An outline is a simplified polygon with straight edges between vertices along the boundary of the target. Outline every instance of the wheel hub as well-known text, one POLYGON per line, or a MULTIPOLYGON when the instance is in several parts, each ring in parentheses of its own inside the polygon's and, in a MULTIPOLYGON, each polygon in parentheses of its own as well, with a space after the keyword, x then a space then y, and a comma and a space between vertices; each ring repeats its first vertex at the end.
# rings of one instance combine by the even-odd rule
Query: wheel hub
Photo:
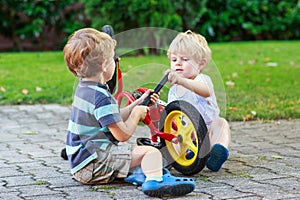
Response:
POLYGON ((179 143, 182 143, 183 141, 183 137, 180 135, 178 135, 177 138, 179 143))

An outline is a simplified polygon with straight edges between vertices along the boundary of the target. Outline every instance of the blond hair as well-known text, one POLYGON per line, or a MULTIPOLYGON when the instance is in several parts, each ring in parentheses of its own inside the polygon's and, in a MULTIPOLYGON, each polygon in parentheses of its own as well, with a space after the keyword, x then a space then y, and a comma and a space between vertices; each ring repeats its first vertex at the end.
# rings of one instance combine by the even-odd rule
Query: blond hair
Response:
POLYGON ((68 41, 63 50, 64 56, 65 61, 70 71, 76 76, 82 78, 91 77, 96 75, 99 73, 99 69, 103 62, 109 58, 109 57, 113 57, 112 52, 116 45, 116 41, 111 38, 108 34, 104 33, 92 28, 83 28, 73 33, 70 37, 68 41))
POLYGON ((171 43, 168 50, 167 54, 170 59, 170 54, 179 54, 188 56, 194 59, 197 63, 201 63, 204 59, 206 62, 206 64, 210 61, 211 57, 211 51, 205 38, 201 35, 188 30, 188 31, 184 32, 178 34, 171 43))

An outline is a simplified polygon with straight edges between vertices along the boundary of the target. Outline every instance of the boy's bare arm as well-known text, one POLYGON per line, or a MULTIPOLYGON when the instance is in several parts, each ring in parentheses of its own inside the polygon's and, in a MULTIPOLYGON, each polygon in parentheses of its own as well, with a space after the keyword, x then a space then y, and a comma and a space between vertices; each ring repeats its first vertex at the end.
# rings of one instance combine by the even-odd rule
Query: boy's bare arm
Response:
POLYGON ((120 109, 120 114, 124 122, 125 121, 128 119, 128 118, 134 107, 138 105, 139 103, 139 101, 135 100, 137 101, 135 101, 129 105, 125 107, 120 109))
MULTIPOLYGON (((150 89, 148 90, 138 99, 133 102, 129 105, 121 109, 120 110, 120 114, 123 120, 126 121, 128 118, 134 107, 141 104, 146 97, 152 92, 154 91, 150 89)), ((159 96, 158 94, 153 93, 151 96, 151 104, 153 104, 158 100, 159 96)))
POLYGON ((180 77, 178 84, 181 85, 189 90, 190 90, 203 97, 206 98, 210 96, 209 87, 203 82, 196 80, 189 79, 180 77))
POLYGON ((144 119, 149 109, 148 107, 144 106, 135 106, 129 116, 126 121, 117 122, 109 125, 108 126, 109 129, 115 138, 116 139, 121 142, 127 141, 132 135, 134 132, 137 126, 139 121, 144 119))
POLYGON ((186 88, 205 98, 211 96, 209 88, 207 84, 201 81, 190 79, 189 79, 179 76, 176 72, 169 70, 165 73, 169 73, 168 78, 168 79, 171 84, 171 85, 176 84, 181 85, 186 88))

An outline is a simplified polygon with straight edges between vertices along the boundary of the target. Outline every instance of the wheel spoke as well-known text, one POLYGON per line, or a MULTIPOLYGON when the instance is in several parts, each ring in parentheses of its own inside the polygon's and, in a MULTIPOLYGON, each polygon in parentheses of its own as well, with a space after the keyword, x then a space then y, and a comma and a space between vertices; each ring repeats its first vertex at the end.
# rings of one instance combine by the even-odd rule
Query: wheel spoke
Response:
POLYGON ((192 143, 192 140, 191 135, 194 130, 193 124, 191 122, 188 126, 182 127, 179 131, 182 138, 182 142, 186 144, 188 144, 192 143))
POLYGON ((198 147, 197 146, 193 144, 194 145, 190 145, 188 148, 196 154, 197 150, 198 152, 198 147))
POLYGON ((181 122, 180 115, 176 115, 175 117, 175 121, 177 125, 177 129, 179 129, 176 131, 180 131, 181 130, 183 126, 181 122))

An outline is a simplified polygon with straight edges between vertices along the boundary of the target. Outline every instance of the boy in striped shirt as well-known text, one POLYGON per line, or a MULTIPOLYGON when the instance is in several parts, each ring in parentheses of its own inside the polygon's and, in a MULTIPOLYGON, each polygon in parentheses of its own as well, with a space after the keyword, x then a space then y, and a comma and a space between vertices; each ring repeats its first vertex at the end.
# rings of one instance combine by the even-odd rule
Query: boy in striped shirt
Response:
MULTIPOLYGON (((129 170, 138 167, 142 169, 142 176, 146 178, 141 182, 143 192, 150 196, 179 195, 190 193, 195 187, 193 179, 186 179, 172 176, 168 173, 163 174, 162 165, 162 156, 159 150, 151 146, 139 146, 133 147, 126 142, 133 134, 139 122, 144 119, 149 109, 149 107, 138 105, 153 91, 149 90, 141 97, 128 106, 120 110, 116 101, 109 91, 107 83, 112 77, 115 69, 114 50, 116 43, 109 35, 91 28, 85 28, 77 31, 70 37, 64 48, 64 59, 69 69, 75 76, 81 79, 76 89, 69 122, 66 143, 66 149, 71 168, 71 172, 76 180, 84 184, 102 184, 109 183, 118 178, 126 178, 129 174, 129 170)), ((158 98, 157 93, 151 96, 151 102, 155 103, 158 98)), ((135 176, 128 181, 134 183, 135 176)))

